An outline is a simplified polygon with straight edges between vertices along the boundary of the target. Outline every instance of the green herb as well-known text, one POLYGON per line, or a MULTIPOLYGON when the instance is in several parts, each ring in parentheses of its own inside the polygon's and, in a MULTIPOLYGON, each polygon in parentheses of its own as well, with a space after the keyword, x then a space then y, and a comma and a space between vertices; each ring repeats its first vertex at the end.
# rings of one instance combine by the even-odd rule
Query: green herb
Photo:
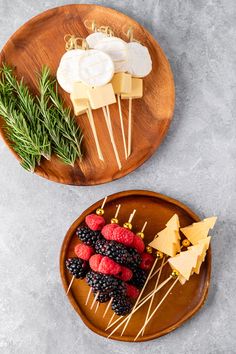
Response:
POLYGON ((57 89, 56 80, 51 78, 49 69, 44 67, 40 76, 39 81, 40 97, 34 97, 22 80, 18 82, 9 66, 5 65, 0 69, 0 115, 4 119, 7 136, 13 148, 20 158, 22 167, 30 171, 34 171, 35 167, 40 164, 42 157, 49 159, 53 150, 65 164, 74 165, 75 160, 82 157, 81 150, 82 134, 80 129, 71 115, 70 109, 64 107, 64 103, 58 94, 57 89))
POLYGON ((46 126, 53 142, 53 148, 58 157, 62 159, 64 162, 73 166, 75 161, 79 156, 80 160, 82 156, 81 149, 81 144, 83 137, 82 133, 79 127, 76 123, 75 120, 71 118, 71 112, 69 108, 65 108, 63 100, 59 97, 56 80, 51 77, 49 68, 43 67, 39 83, 39 88, 40 92, 39 103, 45 126, 46 126))

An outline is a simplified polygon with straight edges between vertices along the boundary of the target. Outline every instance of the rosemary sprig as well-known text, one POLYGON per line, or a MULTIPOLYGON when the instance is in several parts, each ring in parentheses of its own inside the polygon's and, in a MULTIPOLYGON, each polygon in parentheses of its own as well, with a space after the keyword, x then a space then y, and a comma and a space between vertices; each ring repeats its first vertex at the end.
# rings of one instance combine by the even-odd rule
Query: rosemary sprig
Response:
POLYGON ((50 160, 52 149, 62 161, 67 164, 74 165, 76 159, 82 157, 81 150, 82 134, 80 129, 71 115, 70 109, 64 107, 64 103, 59 96, 57 91, 56 80, 50 76, 50 70, 46 67, 43 68, 39 81, 40 97, 33 97, 22 79, 19 83, 13 73, 13 69, 4 64, 0 71, 0 115, 5 121, 7 136, 13 148, 22 160, 21 165, 29 171, 34 171, 35 167, 40 164, 42 156, 50 160))
POLYGON ((58 157, 62 159, 64 162, 73 166, 77 158, 82 158, 81 145, 83 137, 81 130, 75 121, 74 117, 71 117, 71 112, 69 108, 65 108, 63 100, 59 97, 56 80, 51 77, 50 73, 50 69, 44 66, 42 70, 39 82, 39 88, 40 92, 39 103, 45 126, 46 126, 53 142, 53 148, 58 157))

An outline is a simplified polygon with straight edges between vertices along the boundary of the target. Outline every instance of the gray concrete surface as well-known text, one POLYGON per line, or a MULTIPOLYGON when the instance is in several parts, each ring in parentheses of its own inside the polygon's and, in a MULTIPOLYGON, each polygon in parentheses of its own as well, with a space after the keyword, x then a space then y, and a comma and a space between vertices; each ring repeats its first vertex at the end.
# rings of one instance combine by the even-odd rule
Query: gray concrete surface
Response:
MULTIPOLYGON (((120 10, 133 17, 150 30, 163 48, 171 63, 176 83, 176 107, 174 120, 167 136, 159 151, 137 171, 120 180, 106 185, 89 188, 80 188, 55 184, 24 171, 1 141, 0 144, 0 353, 35 354, 70 354, 74 353, 99 354, 184 353, 188 354, 236 353, 236 314, 235 287, 236 180, 236 124, 235 120, 236 100, 235 70, 236 38, 236 4, 234 0, 167 1, 161 0, 105 1, 99 3, 120 10), (140 344, 135 344, 107 341, 88 330, 67 301, 59 277, 58 260, 61 243, 68 227, 81 212, 92 203, 106 195, 122 190, 135 188, 152 190, 167 194, 184 202, 202 217, 214 214, 219 216, 213 239, 213 266, 211 287, 206 305, 197 315, 176 331, 160 339, 140 344)), ((65 1, 52 1, 20 0, 12 1, 0 0, 0 47, 4 44, 9 36, 28 19, 46 9, 66 3, 65 1)))

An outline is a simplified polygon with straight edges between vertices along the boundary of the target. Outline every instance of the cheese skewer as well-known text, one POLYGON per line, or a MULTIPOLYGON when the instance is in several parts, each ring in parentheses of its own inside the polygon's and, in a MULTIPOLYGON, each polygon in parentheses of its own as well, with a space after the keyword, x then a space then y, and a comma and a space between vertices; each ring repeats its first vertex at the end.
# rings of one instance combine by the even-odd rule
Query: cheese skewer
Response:
POLYGON ((121 170, 122 166, 120 160, 118 152, 114 138, 111 121, 110 112, 109 107, 107 106, 103 107, 102 108, 105 119, 107 127, 109 132, 110 138, 115 155, 117 163, 119 170, 121 170))
POLYGON ((128 122, 128 158, 131 154, 132 138, 132 98, 129 98, 129 105, 128 122))
POLYGON ((125 158, 127 159, 128 158, 128 154, 127 150, 125 134, 124 125, 122 110, 121 103, 120 94, 117 94, 117 98, 119 114, 121 127, 123 142, 125 154, 125 158))
POLYGON ((93 134, 95 142, 98 155, 100 160, 103 161, 104 161, 104 159, 99 142, 95 125, 93 116, 92 111, 89 105, 87 112, 87 114, 89 121, 93 134))

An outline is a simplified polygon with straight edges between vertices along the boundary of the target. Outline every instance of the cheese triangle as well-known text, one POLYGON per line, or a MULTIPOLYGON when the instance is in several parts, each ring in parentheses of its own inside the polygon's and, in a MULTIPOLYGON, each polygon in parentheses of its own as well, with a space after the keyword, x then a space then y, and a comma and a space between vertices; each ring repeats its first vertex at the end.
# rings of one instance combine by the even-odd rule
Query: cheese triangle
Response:
POLYGON ((179 218, 177 214, 174 214, 171 219, 167 222, 166 226, 171 229, 173 230, 177 230, 175 231, 179 230, 180 227, 179 218))
POLYGON ((209 230, 213 228, 215 224, 217 218, 215 217, 212 217, 208 218, 196 223, 194 223, 191 225, 180 229, 182 232, 186 237, 193 245, 197 243, 198 241, 207 237, 208 235, 209 230))
POLYGON ((205 259, 206 253, 209 247, 211 238, 210 236, 205 239, 199 241, 196 245, 192 246, 191 246, 187 249, 189 250, 196 253, 198 256, 198 260, 196 266, 193 270, 196 274, 199 274, 201 266, 205 259))
POLYGON ((184 279, 189 280, 193 270, 196 266, 198 259, 198 254, 189 250, 188 250, 183 252, 182 252, 174 257, 170 258, 168 261, 173 270, 174 269, 177 270, 184 279))

